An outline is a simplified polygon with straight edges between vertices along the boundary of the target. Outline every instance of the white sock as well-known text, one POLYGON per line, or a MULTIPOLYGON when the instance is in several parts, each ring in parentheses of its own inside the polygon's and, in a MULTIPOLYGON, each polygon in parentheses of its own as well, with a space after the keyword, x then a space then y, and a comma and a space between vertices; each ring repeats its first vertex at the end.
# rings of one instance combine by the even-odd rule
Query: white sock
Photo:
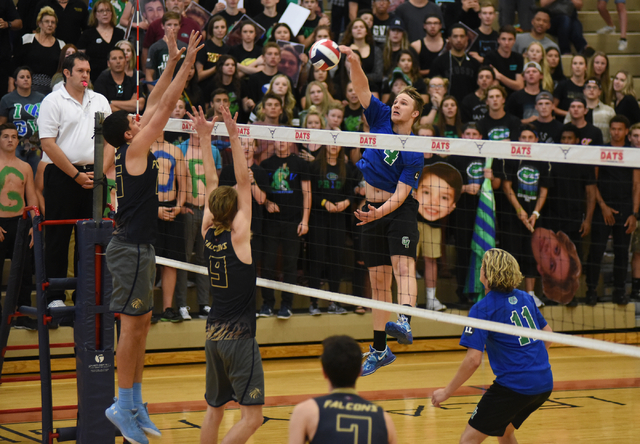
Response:
POLYGON ((427 287, 426 290, 426 296, 427 300, 432 300, 436 299, 435 292, 436 294, 436 288, 431 288, 427 287))
POLYGON ((529 294, 532 296, 536 296, 534 291, 532 290, 533 291, 528 291, 528 295, 529 294))

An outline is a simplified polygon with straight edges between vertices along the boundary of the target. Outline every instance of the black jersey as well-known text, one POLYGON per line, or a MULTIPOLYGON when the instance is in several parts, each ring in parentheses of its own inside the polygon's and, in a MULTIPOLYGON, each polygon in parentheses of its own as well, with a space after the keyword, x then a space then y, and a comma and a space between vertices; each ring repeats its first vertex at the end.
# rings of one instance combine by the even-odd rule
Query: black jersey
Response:
POLYGON ((154 244, 156 239, 158 214, 158 203, 157 192, 159 167, 156 157, 149 151, 147 158, 147 165, 144 173, 134 176, 129 174, 126 167, 126 155, 129 148, 129 144, 123 144, 117 151, 115 159, 116 171, 117 202, 118 206, 115 218, 116 227, 113 234, 118 238, 127 242, 137 244, 154 244))
POLYGON ((315 444, 323 443, 342 444, 388 444, 388 436, 384 414, 384 409, 358 396, 354 389, 336 389, 331 394, 313 399, 319 407, 319 418, 316 432, 310 443, 315 444))
POLYGON ((221 231, 212 228, 207 231, 205 238, 205 258, 208 262, 212 299, 212 303, 207 322, 207 339, 212 341, 254 338, 256 329, 256 318, 255 314, 256 298, 256 281, 255 264, 244 264, 237 256, 232 243, 231 232, 227 230, 221 231))

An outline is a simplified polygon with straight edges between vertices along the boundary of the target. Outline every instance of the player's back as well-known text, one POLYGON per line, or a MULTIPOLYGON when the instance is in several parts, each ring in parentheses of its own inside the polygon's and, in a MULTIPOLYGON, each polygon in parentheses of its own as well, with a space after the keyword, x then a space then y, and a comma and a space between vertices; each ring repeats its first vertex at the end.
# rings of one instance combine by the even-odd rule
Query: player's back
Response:
POLYGON ((318 403, 319 417, 317 430, 310 444, 328 443, 335 444, 388 444, 388 436, 384 414, 384 409, 358 396, 354 389, 336 389, 331 394, 313 399, 318 403))

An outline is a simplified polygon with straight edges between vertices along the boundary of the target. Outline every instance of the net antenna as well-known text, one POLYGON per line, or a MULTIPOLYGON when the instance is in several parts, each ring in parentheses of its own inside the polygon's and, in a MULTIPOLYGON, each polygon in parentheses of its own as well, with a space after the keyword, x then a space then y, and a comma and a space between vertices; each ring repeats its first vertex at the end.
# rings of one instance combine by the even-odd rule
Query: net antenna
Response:
POLYGON ((136 0, 136 51, 136 121, 140 121, 140 62, 140 51, 139 42, 140 40, 139 36, 140 32, 140 15, 139 0, 136 0))

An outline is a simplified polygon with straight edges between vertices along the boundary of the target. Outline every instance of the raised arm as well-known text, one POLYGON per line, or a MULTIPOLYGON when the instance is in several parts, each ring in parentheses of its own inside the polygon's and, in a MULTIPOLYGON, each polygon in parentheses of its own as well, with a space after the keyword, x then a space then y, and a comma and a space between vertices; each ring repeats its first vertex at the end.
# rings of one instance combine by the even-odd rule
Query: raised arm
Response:
POLYGON ((238 213, 234 222, 234 229, 241 230, 243 234, 250 236, 250 230, 252 203, 251 190, 251 181, 243 149, 240 142, 236 121, 237 117, 237 112, 234 118, 231 117, 228 107, 223 106, 222 111, 223 118, 228 131, 233 159, 234 171, 236 179, 238 196, 237 203, 237 207, 238 213))
POLYGON ((350 47, 344 45, 340 45, 339 48, 342 54, 346 56, 351 65, 350 79, 361 104, 365 109, 369 107, 371 99, 371 91, 370 91, 368 79, 362 68, 360 60, 350 47))

